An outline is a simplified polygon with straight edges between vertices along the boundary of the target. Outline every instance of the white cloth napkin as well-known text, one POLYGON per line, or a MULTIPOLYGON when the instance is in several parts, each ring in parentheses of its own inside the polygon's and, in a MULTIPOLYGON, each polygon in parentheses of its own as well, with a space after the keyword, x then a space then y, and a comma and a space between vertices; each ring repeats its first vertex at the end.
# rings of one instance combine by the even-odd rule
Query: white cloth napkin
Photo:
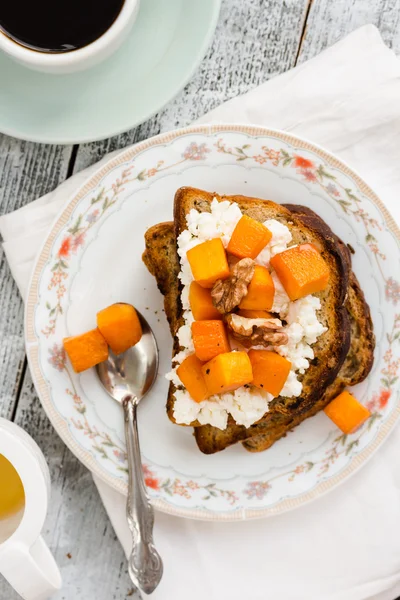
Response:
MULTIPOLYGON (((328 495, 293 512, 260 521, 227 523, 206 523, 172 517, 160 513, 156 515, 155 539, 165 564, 164 578, 153 596, 155 600, 228 600, 359 600, 393 600, 400 592, 400 428, 397 428, 385 444, 361 471, 328 495)), ((327 147, 354 166, 377 192, 400 224, 400 61, 383 43, 376 28, 366 25, 310 61, 221 106, 201 119, 202 122, 217 121, 261 124, 290 131, 327 147)), ((26 292, 33 260, 56 214, 69 197, 98 165, 97 164, 67 181, 52 193, 0 219, 0 226, 7 258, 22 295, 26 292)), ((131 540, 125 518, 125 498, 95 478, 95 482, 115 530, 127 554, 130 550, 131 540)))

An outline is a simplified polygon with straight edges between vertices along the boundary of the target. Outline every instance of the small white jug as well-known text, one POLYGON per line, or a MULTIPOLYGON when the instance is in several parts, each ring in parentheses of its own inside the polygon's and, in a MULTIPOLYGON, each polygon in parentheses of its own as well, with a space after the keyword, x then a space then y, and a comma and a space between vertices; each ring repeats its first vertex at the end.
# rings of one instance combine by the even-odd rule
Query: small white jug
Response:
POLYGON ((50 494, 50 479, 48 467, 42 452, 30 436, 14 423, 0 417, 0 452, 14 467, 21 479, 25 494, 25 508, 21 513, 5 520, 0 520, 0 572, 17 592, 26 600, 46 600, 61 587, 61 578, 59 570, 52 555, 40 534, 45 520, 50 494))

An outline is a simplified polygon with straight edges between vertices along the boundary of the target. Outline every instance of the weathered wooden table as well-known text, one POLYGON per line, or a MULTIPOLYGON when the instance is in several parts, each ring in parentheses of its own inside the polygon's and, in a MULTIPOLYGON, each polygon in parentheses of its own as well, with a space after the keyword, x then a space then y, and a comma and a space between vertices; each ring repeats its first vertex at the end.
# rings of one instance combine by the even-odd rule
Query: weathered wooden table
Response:
MULTIPOLYGON (((97 161, 108 152, 134 143, 169 129, 186 125, 222 102, 246 91, 312 57, 359 26, 372 22, 378 27, 386 43, 400 54, 400 0, 223 0, 219 22, 212 45, 192 80, 178 97, 156 116, 135 129, 117 137, 101 142, 76 146, 52 146, 29 143, 0 135, 0 209, 2 214, 20 207, 53 189, 67 177, 97 161)), ((52 499, 44 531, 44 535, 61 569, 64 583, 62 591, 56 595, 56 600, 121 600, 134 595, 127 572, 125 557, 112 529, 89 473, 67 449, 52 428, 38 400, 27 366, 23 338, 23 304, 2 252, 0 262, 0 416, 13 420, 29 432, 41 447, 49 463, 52 477, 52 499)), ((17 595, 0 576, 0 600, 17 600, 17 595)))

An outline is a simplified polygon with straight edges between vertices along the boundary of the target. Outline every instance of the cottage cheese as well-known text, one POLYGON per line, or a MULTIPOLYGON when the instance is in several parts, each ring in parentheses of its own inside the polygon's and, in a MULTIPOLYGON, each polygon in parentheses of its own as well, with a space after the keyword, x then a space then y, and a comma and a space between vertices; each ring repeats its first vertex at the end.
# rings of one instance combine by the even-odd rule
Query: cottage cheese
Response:
POLYGON ((269 243, 256 258, 256 263, 269 268, 270 258, 287 249, 287 245, 291 242, 292 236, 290 231, 287 226, 274 219, 269 219, 264 222, 264 224, 272 234, 272 237, 269 243))
MULTIPOLYGON (((181 266, 179 278, 183 285, 181 300, 184 312, 184 324, 178 331, 178 339, 183 350, 174 357, 174 369, 165 376, 177 386, 182 386, 176 372, 176 367, 188 356, 194 352, 194 348, 191 333, 191 324, 194 319, 190 310, 189 295, 189 288, 193 278, 190 266, 186 256, 188 250, 205 241, 219 237, 226 248, 236 225, 242 215, 238 205, 227 201, 219 202, 213 198, 210 213, 201 213, 193 209, 187 216, 187 228, 178 236, 177 245, 181 266)), ((272 310, 286 320, 285 330, 288 335, 289 341, 287 345, 272 348, 292 362, 292 368, 281 394, 288 397, 301 395, 302 385, 296 375, 304 373, 314 355, 311 345, 326 329, 318 320, 316 312, 320 307, 319 299, 309 296, 295 302, 291 302, 273 269, 271 274, 275 287, 275 295, 272 310)), ((174 417, 177 423, 188 424, 196 420, 202 424, 210 424, 221 429, 225 429, 230 414, 237 423, 247 427, 259 420, 268 410, 269 402, 274 398, 270 394, 242 386, 233 392, 212 397, 200 403, 194 401, 186 390, 179 389, 175 392, 174 417)), ((256 263, 268 267, 272 256, 286 250, 292 239, 291 231, 285 225, 273 219, 264 222, 273 235, 270 242, 256 258, 256 263)), ((237 348, 243 350, 236 342, 232 339, 232 349, 237 348)))
POLYGON ((285 318, 289 309, 290 299, 286 292, 277 275, 275 271, 271 270, 271 275, 275 288, 274 298, 273 305, 271 311, 279 314, 281 318, 285 318))
POLYGON ((268 404, 272 400, 273 396, 267 393, 242 387, 232 392, 213 397, 200 403, 194 402, 185 390, 179 390, 175 391, 174 416, 177 422, 188 425, 196 420, 201 424, 210 424, 221 429, 226 429, 228 417, 230 413, 237 424, 248 427, 260 419, 268 410, 268 404))
POLYGON ((322 325, 319 321, 316 312, 322 307, 319 298, 309 295, 294 302, 290 302, 286 318, 287 324, 284 328, 288 336, 288 344, 275 347, 275 351, 289 360, 292 364, 292 370, 301 374, 305 373, 309 366, 309 360, 314 359, 314 352, 311 345, 317 341, 318 337, 327 331, 327 328, 322 325))
POLYGON ((288 376, 283 388, 282 387, 281 395, 287 397, 297 397, 301 395, 302 389, 302 384, 298 379, 294 370, 291 370, 288 376))
POLYGON ((188 229, 183 231, 178 238, 178 253, 181 259, 181 267, 188 263, 186 254, 189 249, 205 241, 220 237, 225 247, 227 246, 234 230, 238 222, 242 216, 240 209, 236 203, 231 203, 227 201, 219 202, 215 198, 211 203, 211 213, 199 212, 193 208, 186 217, 188 229))

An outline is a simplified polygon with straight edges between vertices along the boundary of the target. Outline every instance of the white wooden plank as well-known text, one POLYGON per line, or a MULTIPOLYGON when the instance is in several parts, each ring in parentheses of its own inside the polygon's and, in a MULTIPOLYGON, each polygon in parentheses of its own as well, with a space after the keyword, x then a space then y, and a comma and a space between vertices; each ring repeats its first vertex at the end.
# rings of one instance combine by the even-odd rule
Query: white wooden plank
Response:
POLYGON ((307 21, 306 30, 299 58, 299 63, 307 60, 318 54, 324 49, 350 33, 357 28, 367 24, 374 24, 379 30, 386 44, 396 52, 400 54, 400 0, 312 0, 312 2, 307 21))
MULTIPOLYGON (((56 187, 66 177, 71 148, 41 145, 20 141, 0 134, 0 214, 4 214, 22 206, 56 187)), ((15 284, 11 275, 2 249, 0 249, 0 318, 0 416, 11 417, 16 400, 25 357, 23 338, 23 306, 15 284)))

